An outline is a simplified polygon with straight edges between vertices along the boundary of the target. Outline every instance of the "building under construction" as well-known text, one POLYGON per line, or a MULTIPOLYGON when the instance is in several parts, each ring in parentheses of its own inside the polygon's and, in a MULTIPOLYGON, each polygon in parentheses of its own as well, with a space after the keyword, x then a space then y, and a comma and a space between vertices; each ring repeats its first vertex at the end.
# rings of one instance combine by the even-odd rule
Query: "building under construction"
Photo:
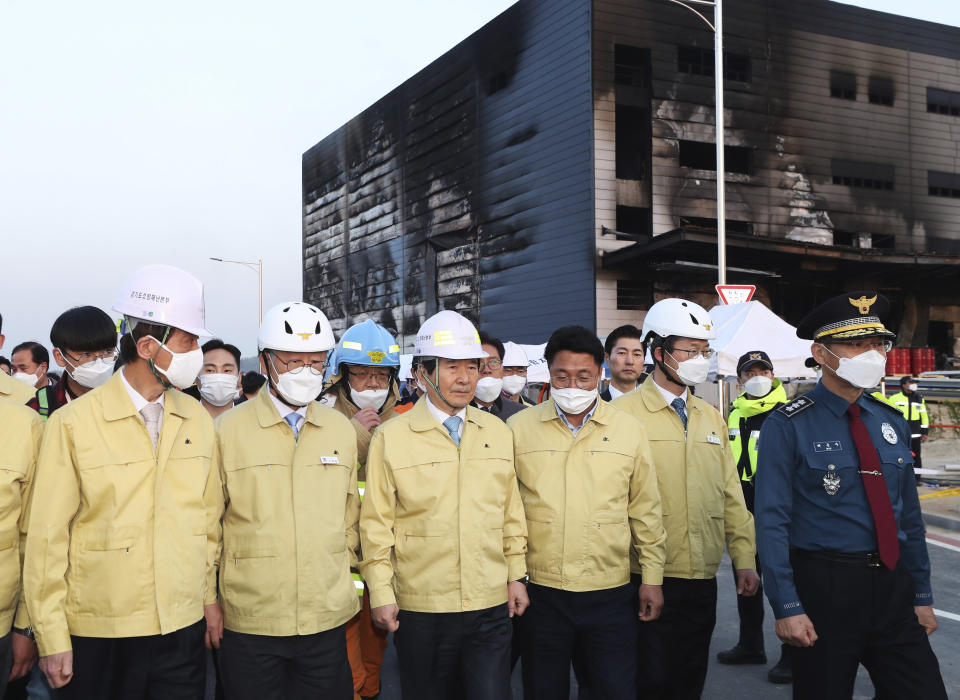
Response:
MULTIPOLYGON (((559 325, 579 322, 602 336, 624 322, 640 323, 648 306, 665 296, 685 296, 709 307, 716 301, 716 190, 713 32, 692 13, 665 0, 522 0, 303 154, 304 298, 324 309, 339 330, 368 317, 396 330, 407 348, 422 319, 442 308, 455 308, 501 338, 540 343, 559 325)), ((757 297, 793 324, 820 300, 849 288, 878 288, 891 298, 902 345, 932 345, 942 357, 960 354, 960 164, 960 30, 821 0, 725 0, 724 59, 728 281, 758 285, 757 297)))

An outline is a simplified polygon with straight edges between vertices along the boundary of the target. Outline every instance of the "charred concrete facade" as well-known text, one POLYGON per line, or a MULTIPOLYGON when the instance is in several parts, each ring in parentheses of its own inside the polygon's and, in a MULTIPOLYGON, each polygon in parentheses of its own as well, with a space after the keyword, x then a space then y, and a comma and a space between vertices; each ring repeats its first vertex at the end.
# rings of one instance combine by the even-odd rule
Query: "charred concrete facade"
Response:
MULTIPOLYGON (((665 296, 682 295, 713 305, 716 252, 713 78, 713 34, 685 9, 658 0, 523 0, 305 154, 303 175, 305 298, 330 311, 340 327, 370 316, 394 328, 409 341, 421 319, 440 308, 458 308, 492 332, 525 342, 540 342, 558 325, 583 322, 603 336, 622 322, 640 323, 648 305, 665 296)), ((933 344, 949 356, 960 333, 960 97, 960 30, 818 0, 729 0, 725 1, 728 280, 758 284, 758 296, 794 323, 813 302, 852 286, 879 287, 895 301, 903 344, 933 344)))

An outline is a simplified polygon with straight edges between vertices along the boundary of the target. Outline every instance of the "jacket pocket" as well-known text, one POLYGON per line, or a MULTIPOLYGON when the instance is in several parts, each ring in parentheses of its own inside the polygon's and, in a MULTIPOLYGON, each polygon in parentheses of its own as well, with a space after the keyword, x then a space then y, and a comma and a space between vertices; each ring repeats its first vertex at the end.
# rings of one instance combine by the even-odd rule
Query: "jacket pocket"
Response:
POLYGON ((142 529, 138 526, 132 525, 103 530, 96 529, 75 531, 73 536, 76 543, 71 549, 71 557, 67 577, 70 607, 79 614, 101 616, 109 618, 145 614, 155 602, 154 572, 155 568, 152 553, 142 529))
POLYGON ((272 608, 282 595, 278 590, 277 580, 282 575, 277 570, 277 549, 273 544, 252 539, 236 541, 225 548, 221 569, 221 589, 224 602, 243 616, 270 617, 272 608))
POLYGON ((459 544, 456 540, 456 532, 445 524, 427 520, 413 520, 398 525, 394 553, 396 560, 396 586, 398 590, 420 595, 431 593, 447 593, 459 586, 460 559, 459 544))
POLYGON ((630 546, 631 536, 626 512, 599 511, 595 514, 589 524, 588 548, 586 554, 586 559, 590 564, 592 573, 624 571, 629 567, 630 546))

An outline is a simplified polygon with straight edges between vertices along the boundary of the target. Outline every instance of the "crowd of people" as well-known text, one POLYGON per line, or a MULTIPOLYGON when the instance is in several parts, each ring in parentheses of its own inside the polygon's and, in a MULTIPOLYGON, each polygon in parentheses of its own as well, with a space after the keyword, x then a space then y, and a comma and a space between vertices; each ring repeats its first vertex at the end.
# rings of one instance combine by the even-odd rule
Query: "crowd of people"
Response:
POLYGON ((426 319, 417 333, 410 376, 400 381, 400 346, 391 331, 367 319, 336 337, 322 309, 296 300, 267 310, 257 334, 260 372, 241 373, 241 352, 206 328, 202 282, 179 268, 150 264, 126 280, 112 309, 123 318, 121 330, 104 310, 89 306, 68 309, 49 332, 58 378, 41 343, 20 343, 0 379, 0 659, 12 672, 0 674, 0 694, 40 697, 204 699, 211 690, 228 699, 375 698, 390 633, 396 647, 402 693, 407 700, 507 700, 518 661, 527 700, 568 700, 572 664, 582 700, 687 699, 703 694, 717 605, 717 573, 725 548, 732 562, 740 616, 739 642, 716 657, 723 664, 765 664, 762 594, 769 598, 784 653, 768 675, 773 683, 793 683, 794 698, 850 698, 859 664, 864 664, 881 698, 947 697, 929 636, 935 629, 929 564, 912 469, 914 432, 896 407, 868 392, 878 381, 894 334, 885 326, 888 302, 873 291, 840 295, 811 310, 796 332, 807 339, 823 377, 811 392, 789 400, 763 347, 742 356, 736 366, 740 389, 728 419, 693 392, 708 376, 715 328, 708 312, 688 299, 664 299, 651 306, 640 329, 625 325, 601 340, 581 325, 557 328, 545 347, 549 384, 529 392, 524 349, 478 330, 467 318, 448 309, 426 319))

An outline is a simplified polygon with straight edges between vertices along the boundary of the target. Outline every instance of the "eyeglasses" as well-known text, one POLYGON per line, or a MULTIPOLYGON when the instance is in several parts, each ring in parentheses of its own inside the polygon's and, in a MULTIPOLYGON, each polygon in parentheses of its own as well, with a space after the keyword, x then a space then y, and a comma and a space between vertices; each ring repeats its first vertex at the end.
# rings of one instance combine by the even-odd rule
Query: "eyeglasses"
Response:
POLYGON ((97 360, 101 360, 115 361, 118 355, 118 351, 114 348, 98 351, 74 353, 70 353, 62 351, 65 356, 74 361, 74 364, 80 365, 97 360))
POLYGON ((504 366, 504 375, 510 375, 527 376, 527 367, 518 366, 510 367, 504 366))
POLYGON ((574 385, 580 389, 589 391, 595 389, 599 378, 595 376, 580 375, 575 378, 565 375, 559 374, 551 377, 551 382, 554 387, 560 389, 570 388, 574 385))
POLYGON ((298 359, 294 359, 286 361, 274 354, 270 356, 285 367, 287 372, 294 374, 300 373, 305 367, 309 367, 311 372, 316 375, 324 374, 326 364, 326 360, 314 361, 307 363, 298 359))
POLYGON ((502 362, 496 359, 486 360, 481 359, 479 362, 479 366, 481 370, 485 369, 494 370, 500 369, 502 366, 502 362))
POLYGON ((348 370, 348 375, 362 384, 372 380, 378 383, 385 383, 389 381, 391 375, 389 370, 383 370, 376 369, 372 370, 348 370))
POLYGON ((833 344, 848 346, 855 349, 864 351, 875 350, 887 353, 892 349, 892 341, 888 339, 874 338, 846 341, 835 341, 833 344))
POLYGON ((697 349, 688 349, 672 348, 669 352, 673 355, 680 355, 674 358, 681 362, 685 359, 694 359, 699 355, 706 359, 710 358, 714 355, 715 351, 709 348, 701 350, 697 349))

